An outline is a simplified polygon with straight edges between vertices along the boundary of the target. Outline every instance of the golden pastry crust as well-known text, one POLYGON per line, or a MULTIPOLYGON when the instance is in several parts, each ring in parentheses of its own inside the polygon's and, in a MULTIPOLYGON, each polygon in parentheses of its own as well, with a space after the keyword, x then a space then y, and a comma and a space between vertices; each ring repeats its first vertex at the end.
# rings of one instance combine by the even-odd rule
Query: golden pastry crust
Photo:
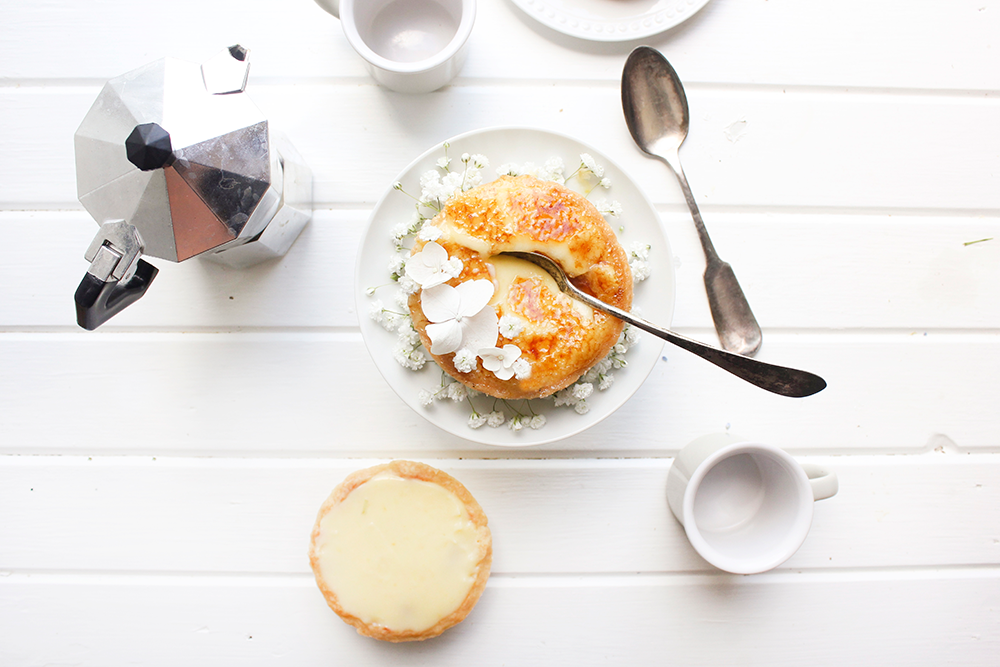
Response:
POLYGON ((456 479, 442 471, 422 463, 402 460, 392 462, 353 472, 336 487, 320 508, 311 536, 309 558, 318 586, 331 609, 361 634, 375 639, 392 642, 419 641, 437 636, 465 619, 480 598, 489 576, 492 562, 492 540, 486 515, 471 493, 456 479), (399 630, 365 622, 342 607, 335 592, 321 574, 319 544, 321 521, 331 509, 342 502, 356 489, 380 474, 387 471, 401 478, 433 483, 450 492, 461 501, 477 533, 476 577, 467 595, 456 609, 425 630, 399 630))
MULTIPOLYGON (((583 196, 559 184, 527 176, 505 176, 452 198, 430 223, 443 232, 436 242, 464 263, 461 274, 447 282, 453 286, 470 280, 491 279, 496 289, 491 305, 499 316, 516 315, 526 326, 513 338, 498 337, 496 345, 515 344, 521 351, 521 357, 531 364, 531 373, 527 378, 502 380, 479 364, 467 374, 456 370, 453 353, 431 355, 444 371, 467 386, 495 397, 511 399, 544 397, 566 387, 611 351, 622 331, 623 323, 618 319, 593 310, 563 294, 532 265, 518 260, 503 259, 504 263, 517 262, 520 270, 497 272, 495 255, 507 251, 532 251, 542 253, 558 262, 578 287, 601 300, 627 311, 631 309, 633 281, 628 259, 613 230, 593 204, 583 196), (498 284, 498 273, 509 279, 508 284, 498 284)), ((429 323, 421 307, 421 291, 408 299, 414 327, 428 352, 432 347, 426 328, 429 323)), ((418 239, 412 252, 419 252, 426 243, 418 239)))

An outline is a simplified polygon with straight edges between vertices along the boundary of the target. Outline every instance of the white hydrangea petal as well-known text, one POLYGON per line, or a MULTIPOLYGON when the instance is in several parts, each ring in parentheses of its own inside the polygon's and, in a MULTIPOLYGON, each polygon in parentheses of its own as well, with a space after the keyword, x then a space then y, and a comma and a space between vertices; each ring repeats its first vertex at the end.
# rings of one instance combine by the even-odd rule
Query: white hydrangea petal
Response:
POLYGON ((510 368, 520 356, 521 352, 520 348, 512 344, 506 344, 502 349, 502 363, 505 368, 510 368))
POLYGON ((462 325, 464 330, 463 339, 463 346, 471 350, 479 350, 483 348, 495 346, 498 338, 498 318, 493 307, 483 308, 473 316, 463 318, 462 325))
POLYGON ((483 367, 487 370, 493 372, 498 379, 506 381, 512 378, 516 373, 513 367, 520 356, 521 350, 515 346, 506 344, 503 348, 492 347, 479 349, 479 355, 483 362, 483 367))
POLYGON ((411 257, 411 260, 417 258, 426 265, 430 267, 436 267, 448 260, 448 254, 446 249, 442 246, 434 241, 430 241, 424 245, 423 249, 411 257))
POLYGON ((514 372, 511 368, 503 367, 493 372, 494 374, 499 380, 505 381, 510 379, 514 376, 514 372))
POLYGON ((427 243, 421 251, 412 255, 406 263, 405 274, 425 288, 437 286, 447 281, 449 277, 441 268, 448 262, 449 258, 446 250, 438 243, 432 241, 427 243))
POLYGON ((428 320, 435 323, 439 323, 456 318, 459 314, 459 310, 462 300, 459 292, 456 288, 446 284, 442 284, 430 288, 424 289, 421 295, 421 307, 428 320))
POLYGON ((502 349, 495 347, 487 347, 479 350, 478 355, 482 360, 482 364, 485 369, 489 371, 494 372, 502 368, 502 362, 501 357, 503 352, 502 349))
POLYGON ((423 262, 415 255, 405 266, 405 275, 422 285, 437 272, 435 268, 429 266, 423 262))
POLYGON ((463 327, 456 321, 452 319, 439 323, 432 323, 427 325, 426 330, 427 335, 431 338, 432 345, 430 350, 432 354, 445 354, 456 351, 461 347, 463 336, 463 327))
POLYGON ((470 317, 482 311, 492 298, 495 290, 493 283, 489 280, 482 279, 461 283, 456 288, 460 297, 460 306, 457 314, 464 317, 470 317))

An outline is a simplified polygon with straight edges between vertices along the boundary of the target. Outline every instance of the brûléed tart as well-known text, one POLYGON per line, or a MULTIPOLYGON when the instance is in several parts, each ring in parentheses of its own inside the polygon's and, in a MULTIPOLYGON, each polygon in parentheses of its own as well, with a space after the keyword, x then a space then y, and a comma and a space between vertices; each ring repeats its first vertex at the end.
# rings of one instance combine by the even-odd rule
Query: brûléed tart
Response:
POLYGON ((433 337, 435 322, 424 305, 429 289, 413 292, 408 303, 413 323, 424 345, 441 368, 463 384, 494 397, 510 399, 546 397, 570 385, 611 351, 624 327, 621 320, 592 309, 562 293, 548 274, 530 262, 500 254, 506 251, 539 252, 558 262, 576 286, 605 302, 627 311, 632 307, 633 283, 628 257, 606 219, 586 197, 559 184, 529 176, 504 176, 451 198, 428 224, 436 234, 419 236, 411 253, 411 259, 434 242, 462 269, 445 283, 453 288, 469 282, 493 283, 493 294, 486 307, 494 311, 498 322, 515 321, 515 328, 500 326, 498 335, 487 345, 499 350, 513 350, 525 372, 514 377, 487 368, 479 349, 437 351, 443 346, 433 337), (464 369, 459 359, 466 357, 464 369))

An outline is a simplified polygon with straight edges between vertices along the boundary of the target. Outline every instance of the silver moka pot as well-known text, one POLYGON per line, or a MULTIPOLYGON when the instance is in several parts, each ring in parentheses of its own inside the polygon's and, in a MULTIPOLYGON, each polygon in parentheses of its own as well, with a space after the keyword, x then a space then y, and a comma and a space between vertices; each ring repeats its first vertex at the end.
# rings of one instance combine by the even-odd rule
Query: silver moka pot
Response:
POLYGON ((101 227, 84 256, 91 264, 75 295, 78 324, 91 331, 144 295, 158 270, 140 257, 146 255, 176 262, 199 256, 239 268, 284 255, 310 218, 312 210, 312 174, 293 147, 276 131, 244 92, 249 70, 248 50, 236 44, 200 65, 167 57, 108 81, 75 134, 76 169, 79 200, 101 227))

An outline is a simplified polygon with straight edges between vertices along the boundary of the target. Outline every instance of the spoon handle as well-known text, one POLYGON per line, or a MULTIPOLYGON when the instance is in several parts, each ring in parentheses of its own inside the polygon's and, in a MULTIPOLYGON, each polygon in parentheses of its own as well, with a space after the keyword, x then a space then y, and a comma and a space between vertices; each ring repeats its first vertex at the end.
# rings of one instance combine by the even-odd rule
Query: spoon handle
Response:
POLYGON ((678 153, 664 153, 662 158, 674 172, 679 182, 692 217, 706 258, 704 280, 711 313, 717 334, 724 349, 743 355, 752 356, 759 350, 762 340, 762 333, 748 302, 731 266, 719 257, 710 238, 680 162, 678 153))
POLYGON ((603 311, 658 337, 697 355, 723 369, 759 387, 780 395, 792 397, 804 397, 817 393, 826 387, 826 383, 821 377, 808 372, 770 364, 739 354, 715 348, 660 327, 608 304, 568 284, 573 296, 594 308, 603 311))
POLYGON ((673 171, 677 178, 682 190, 687 205, 694 221, 695 227, 707 261, 710 264, 720 260, 709 235, 680 161, 678 152, 664 154, 663 159, 673 171))

